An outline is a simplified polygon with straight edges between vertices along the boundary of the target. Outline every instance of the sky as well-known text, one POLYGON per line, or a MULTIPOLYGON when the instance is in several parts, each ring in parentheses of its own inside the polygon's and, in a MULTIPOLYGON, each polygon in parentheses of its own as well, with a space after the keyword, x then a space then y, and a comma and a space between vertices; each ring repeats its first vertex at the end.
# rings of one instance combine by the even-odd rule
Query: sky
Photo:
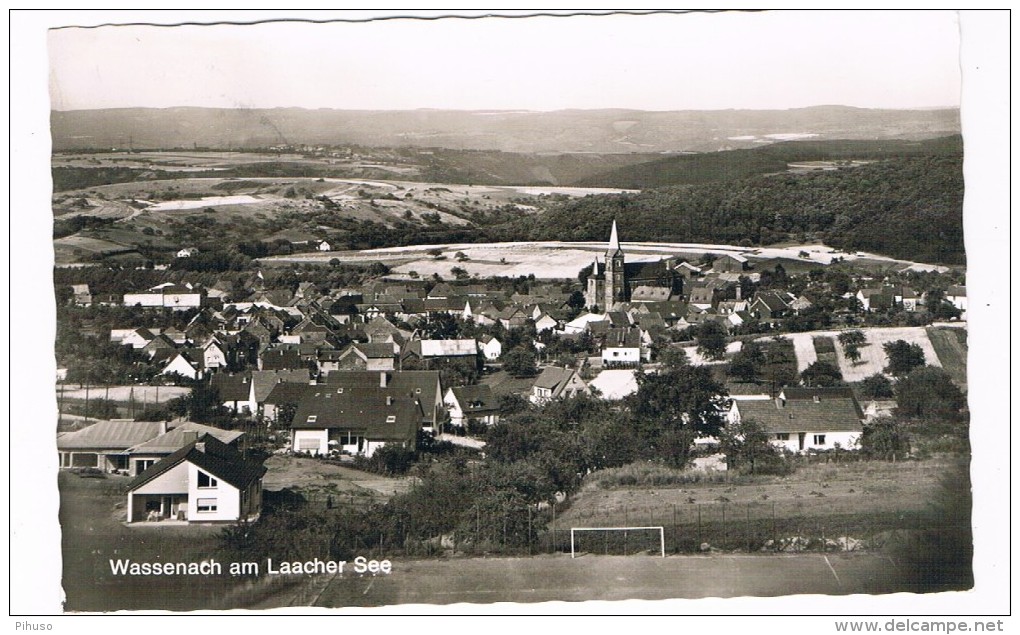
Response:
MULTIPOLYGON (((873 108, 958 107, 960 102, 959 21, 952 11, 779 11, 551 17, 418 20, 410 19, 332 23, 282 22, 188 26, 124 26, 125 22, 228 19, 247 20, 284 15, 244 12, 203 14, 118 13, 102 16, 61 14, 54 25, 122 23, 95 28, 57 28, 49 31, 51 104, 57 110, 127 107, 285 107, 394 110, 423 108, 554 110, 572 108, 627 108, 647 110, 727 109, 777 109, 834 104, 873 108)), ((299 17, 328 18, 339 14, 317 12, 299 17)))

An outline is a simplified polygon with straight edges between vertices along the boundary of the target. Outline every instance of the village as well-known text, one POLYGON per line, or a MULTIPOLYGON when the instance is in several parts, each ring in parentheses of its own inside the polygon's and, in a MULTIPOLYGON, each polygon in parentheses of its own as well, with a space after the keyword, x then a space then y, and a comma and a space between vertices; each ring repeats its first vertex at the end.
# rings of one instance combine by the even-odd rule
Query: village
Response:
MULTIPOLYGON (((58 335, 58 353, 69 351, 58 383, 60 468, 72 474, 119 479, 119 520, 126 525, 174 526, 255 523, 268 512, 263 500, 301 487, 272 473, 282 457, 298 457, 392 476, 423 475, 442 448, 474 463, 528 456, 508 434, 540 435, 525 428, 551 404, 578 401, 577 412, 560 411, 566 430, 590 428, 585 409, 612 416, 593 455, 572 462, 549 458, 551 472, 511 486, 530 521, 522 536, 507 538, 505 522, 499 552, 539 541, 538 509, 566 501, 593 472, 649 460, 681 470, 784 474, 799 456, 838 460, 849 453, 882 460, 927 455, 924 427, 960 420, 964 404, 966 290, 949 274, 908 272, 880 279, 832 266, 791 275, 780 263, 728 256, 629 262, 615 220, 604 252, 574 280, 399 281, 367 268, 358 284, 326 289, 290 270, 283 285, 257 268, 205 286, 181 280, 99 296, 83 283, 63 291, 75 333, 58 335), (644 419, 629 430, 619 423, 623 414, 644 419), (639 438, 653 446, 651 453, 634 447, 639 438)), ((449 529, 419 539, 456 551, 449 529)))

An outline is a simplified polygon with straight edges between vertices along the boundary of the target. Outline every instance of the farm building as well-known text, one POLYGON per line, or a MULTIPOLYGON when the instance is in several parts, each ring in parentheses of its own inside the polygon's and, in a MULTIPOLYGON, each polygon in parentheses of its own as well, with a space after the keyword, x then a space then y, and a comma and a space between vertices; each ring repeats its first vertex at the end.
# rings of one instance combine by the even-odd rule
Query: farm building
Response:
POLYGON ((164 521, 195 523, 218 523, 257 519, 261 511, 262 495, 262 479, 267 469, 262 464, 244 459, 236 449, 219 441, 213 435, 205 434, 149 467, 130 483, 127 495, 127 517, 129 523, 164 521))

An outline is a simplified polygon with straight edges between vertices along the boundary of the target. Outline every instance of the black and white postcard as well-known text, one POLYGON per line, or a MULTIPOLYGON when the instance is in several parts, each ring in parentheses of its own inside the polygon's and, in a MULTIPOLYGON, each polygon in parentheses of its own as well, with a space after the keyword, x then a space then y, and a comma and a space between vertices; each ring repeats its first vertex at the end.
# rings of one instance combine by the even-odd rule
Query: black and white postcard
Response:
POLYGON ((940 614, 976 630, 997 630, 990 616, 1008 614, 1009 423, 1003 413, 1008 335, 1008 164, 996 131, 1009 129, 1001 94, 1004 13, 937 11, 669 11, 629 12, 61 12, 13 16, 11 268, 11 611, 23 631, 84 614, 528 614, 651 613, 790 616, 794 630, 938 630, 940 614))

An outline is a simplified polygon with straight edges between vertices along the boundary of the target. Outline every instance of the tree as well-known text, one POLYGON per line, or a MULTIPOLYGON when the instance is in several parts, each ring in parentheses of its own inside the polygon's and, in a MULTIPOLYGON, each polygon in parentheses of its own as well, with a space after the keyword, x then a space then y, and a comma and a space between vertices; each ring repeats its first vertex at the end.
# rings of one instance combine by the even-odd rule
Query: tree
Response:
POLYGON ((829 387, 842 385, 843 378, 839 368, 828 362, 820 361, 816 361, 807 367, 801 374, 801 378, 805 385, 811 387, 829 387))
POLYGON ((718 321, 712 320, 708 320, 698 327, 696 331, 696 336, 698 344, 697 349, 700 354, 709 359, 718 360, 723 359, 726 350, 727 338, 727 334, 725 328, 718 321))
POLYGON ((864 379, 861 383, 861 392, 866 397, 874 399, 885 399, 892 398, 894 394, 892 382, 884 375, 880 373, 877 373, 864 379))
POLYGON ((783 459, 782 452, 770 442, 770 438, 763 425, 752 419, 743 420, 738 424, 726 427, 719 436, 721 449, 726 456, 729 468, 745 469, 752 474, 765 473, 788 473, 791 468, 783 459))
POLYGON ((690 365, 690 359, 684 349, 672 346, 667 346, 659 353, 658 358, 663 367, 670 370, 685 367, 690 365))
POLYGON ((855 363, 861 360, 859 348, 866 343, 866 338, 863 332, 859 330, 851 330, 840 333, 838 337, 839 341, 843 346, 845 355, 851 362, 855 363))
POLYGON ((728 375, 734 377, 743 382, 753 382, 757 377, 760 369, 765 363, 766 359, 761 345, 756 342, 748 341, 743 344, 740 351, 735 354, 729 366, 728 375))
POLYGON ((535 352, 522 348, 515 348, 506 352, 501 356, 503 370, 512 376, 517 377, 526 377, 534 375, 537 371, 535 352))
POLYGON ((923 366, 912 371, 897 382, 895 389, 897 405, 897 414, 908 417, 937 419, 954 421, 958 419, 966 401, 962 393, 952 381, 948 373, 941 368, 929 366, 923 366))
POLYGON ((910 438, 902 424, 890 417, 882 417, 865 425, 860 442, 860 449, 868 457, 886 460, 892 460, 906 458, 910 452, 910 438))
POLYGON ((884 371, 898 377, 906 375, 919 366, 923 366, 926 362, 924 352, 918 344, 912 344, 902 339, 882 345, 890 362, 884 371))
POLYGON ((657 455, 676 467, 684 467, 688 462, 691 448, 696 438, 717 435, 723 424, 722 396, 726 394, 725 388, 714 379, 708 366, 683 366, 654 374, 639 372, 636 377, 639 390, 627 398, 634 420, 634 432, 643 436, 646 443, 657 450, 657 455))

